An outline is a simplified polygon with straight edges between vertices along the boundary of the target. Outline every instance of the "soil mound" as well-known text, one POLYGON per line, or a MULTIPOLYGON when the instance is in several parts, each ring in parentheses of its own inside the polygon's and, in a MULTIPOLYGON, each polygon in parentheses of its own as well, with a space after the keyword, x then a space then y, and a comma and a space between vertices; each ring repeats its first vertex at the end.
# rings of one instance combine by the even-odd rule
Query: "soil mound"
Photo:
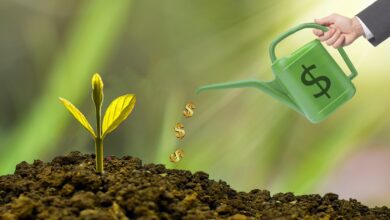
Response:
POLYGON ((269 191, 256 189, 249 192, 238 192, 232 189, 223 181, 210 180, 208 174, 201 172, 192 173, 188 171, 172 169, 166 169, 163 165, 147 164, 143 165, 140 159, 127 156, 121 158, 109 157, 105 159, 105 174, 101 175, 96 174, 94 170, 94 155, 85 155, 78 152, 73 152, 68 155, 57 157, 48 163, 37 160, 32 164, 24 162, 18 164, 14 174, 0 177, 0 220, 25 219, 43 219, 47 220, 62 219, 100 219, 192 219, 196 220, 207 219, 229 219, 233 220, 258 219, 390 219, 390 210, 386 207, 371 209, 354 200, 339 200, 336 194, 295 196, 291 193, 279 193, 271 196, 269 191))

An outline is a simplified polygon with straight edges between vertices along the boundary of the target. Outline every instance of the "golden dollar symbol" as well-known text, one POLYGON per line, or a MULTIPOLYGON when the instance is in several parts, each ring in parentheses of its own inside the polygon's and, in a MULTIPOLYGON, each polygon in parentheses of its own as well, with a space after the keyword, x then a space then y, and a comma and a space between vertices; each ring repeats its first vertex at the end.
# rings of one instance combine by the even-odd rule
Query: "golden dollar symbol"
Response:
POLYGON ((193 109, 195 109, 196 108, 194 104, 191 102, 190 102, 186 104, 185 109, 183 112, 183 115, 187 118, 192 117, 194 113, 193 109))
POLYGON ((176 150, 174 153, 171 154, 169 158, 171 162, 176 163, 180 161, 180 159, 184 157, 184 151, 181 149, 176 150))
POLYGON ((185 135, 184 125, 180 123, 177 123, 174 129, 174 130, 176 133, 176 137, 180 139, 183 139, 185 135))

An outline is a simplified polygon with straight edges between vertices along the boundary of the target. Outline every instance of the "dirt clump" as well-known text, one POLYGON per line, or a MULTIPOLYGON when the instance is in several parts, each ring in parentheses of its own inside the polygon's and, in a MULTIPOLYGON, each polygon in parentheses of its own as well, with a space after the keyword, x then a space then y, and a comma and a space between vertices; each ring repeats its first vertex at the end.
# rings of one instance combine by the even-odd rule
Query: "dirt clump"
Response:
POLYGON ((73 152, 68 155, 57 157, 48 163, 37 160, 30 164, 23 162, 17 165, 14 175, 0 176, 0 220, 27 219, 43 219, 47 220, 68 219, 102 220, 107 219, 167 219, 182 219, 186 220, 217 219, 242 220, 259 219, 320 219, 324 220, 337 219, 390 219, 390 210, 386 207, 368 208, 354 199, 346 200, 339 200, 337 194, 295 196, 291 193, 278 193, 272 196, 269 191, 256 189, 249 192, 238 192, 232 189, 223 181, 210 180, 208 174, 201 172, 192 173, 184 170, 166 169, 163 165, 147 164, 143 165, 140 159, 127 156, 121 158, 109 157, 104 160, 106 172, 102 175, 96 174, 94 168, 94 155, 85 155, 78 152, 73 152))

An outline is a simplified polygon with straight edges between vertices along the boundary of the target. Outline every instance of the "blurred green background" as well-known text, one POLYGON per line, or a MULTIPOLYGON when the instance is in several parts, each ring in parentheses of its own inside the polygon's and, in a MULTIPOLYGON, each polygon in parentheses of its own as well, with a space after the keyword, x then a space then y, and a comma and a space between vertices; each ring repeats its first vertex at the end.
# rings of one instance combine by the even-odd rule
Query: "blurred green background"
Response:
MULTIPOLYGON (((343 198, 356 198, 368 205, 390 205, 390 161, 390 114, 388 60, 390 56, 390 40, 374 48, 363 37, 345 49, 360 74, 354 81, 358 91, 355 97, 327 120, 319 124, 311 124, 307 120, 265 94, 253 89, 241 89, 209 92, 196 96, 193 90, 204 84, 250 78, 272 79, 268 50, 270 41, 288 28, 336 12, 351 17, 374 1, 323 1, 303 0, 299 1, 223 0, 135 0, 97 1, 2 0, 0 7, 0 174, 12 173, 16 164, 24 160, 31 162, 35 159, 48 161, 55 156, 76 150, 86 153, 94 153, 93 140, 57 100, 59 96, 69 99, 84 112, 90 122, 94 124, 94 111, 90 93, 90 79, 93 73, 100 72, 105 83, 105 107, 116 97, 125 93, 136 93, 138 102, 131 116, 105 140, 105 155, 130 155, 142 158, 145 163, 163 163, 169 167, 194 171, 201 170, 210 173, 211 178, 226 180, 234 189, 247 191, 254 188, 267 189, 273 193, 291 191, 297 194, 335 192, 343 198), (185 124, 187 135, 183 141, 176 141, 173 127, 178 120, 185 124), (180 114, 189 99, 197 105, 194 117, 185 120, 180 114), (180 163, 172 165, 168 155, 178 148, 184 148, 185 157, 180 163)), ((276 50, 279 55, 291 53, 295 49, 314 38, 310 31, 303 31, 284 41, 276 50)), ((340 57, 329 48, 341 64, 340 57)))

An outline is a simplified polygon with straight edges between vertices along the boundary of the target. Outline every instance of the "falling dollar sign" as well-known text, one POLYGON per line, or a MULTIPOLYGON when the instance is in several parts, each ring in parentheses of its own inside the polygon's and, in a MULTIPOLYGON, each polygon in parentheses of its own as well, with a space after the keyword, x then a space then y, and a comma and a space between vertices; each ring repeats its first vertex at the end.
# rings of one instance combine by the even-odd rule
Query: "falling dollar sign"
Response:
POLYGON ((184 156, 184 151, 181 149, 176 150, 173 154, 171 154, 169 158, 171 162, 176 163, 180 161, 180 158, 181 160, 184 156))
POLYGON ((183 115, 187 118, 188 118, 192 117, 194 113, 193 109, 195 109, 196 108, 194 104, 192 102, 188 102, 190 103, 186 104, 185 109, 183 112, 183 115))
POLYGON ((317 67, 314 64, 308 67, 302 65, 303 70, 304 69, 302 74, 301 77, 301 81, 306 85, 312 85, 316 84, 320 89, 321 91, 313 95, 316 98, 318 98, 322 96, 322 95, 326 95, 328 99, 332 97, 328 94, 328 90, 330 89, 331 83, 330 79, 328 77, 324 76, 314 77, 310 71, 311 71, 317 67), (322 85, 321 82, 322 80, 325 84, 325 89, 322 85), (308 81, 307 76, 307 74, 310 78, 308 81))
POLYGON ((176 137, 179 139, 183 139, 185 135, 184 125, 180 123, 177 123, 174 129, 176 133, 176 137))

